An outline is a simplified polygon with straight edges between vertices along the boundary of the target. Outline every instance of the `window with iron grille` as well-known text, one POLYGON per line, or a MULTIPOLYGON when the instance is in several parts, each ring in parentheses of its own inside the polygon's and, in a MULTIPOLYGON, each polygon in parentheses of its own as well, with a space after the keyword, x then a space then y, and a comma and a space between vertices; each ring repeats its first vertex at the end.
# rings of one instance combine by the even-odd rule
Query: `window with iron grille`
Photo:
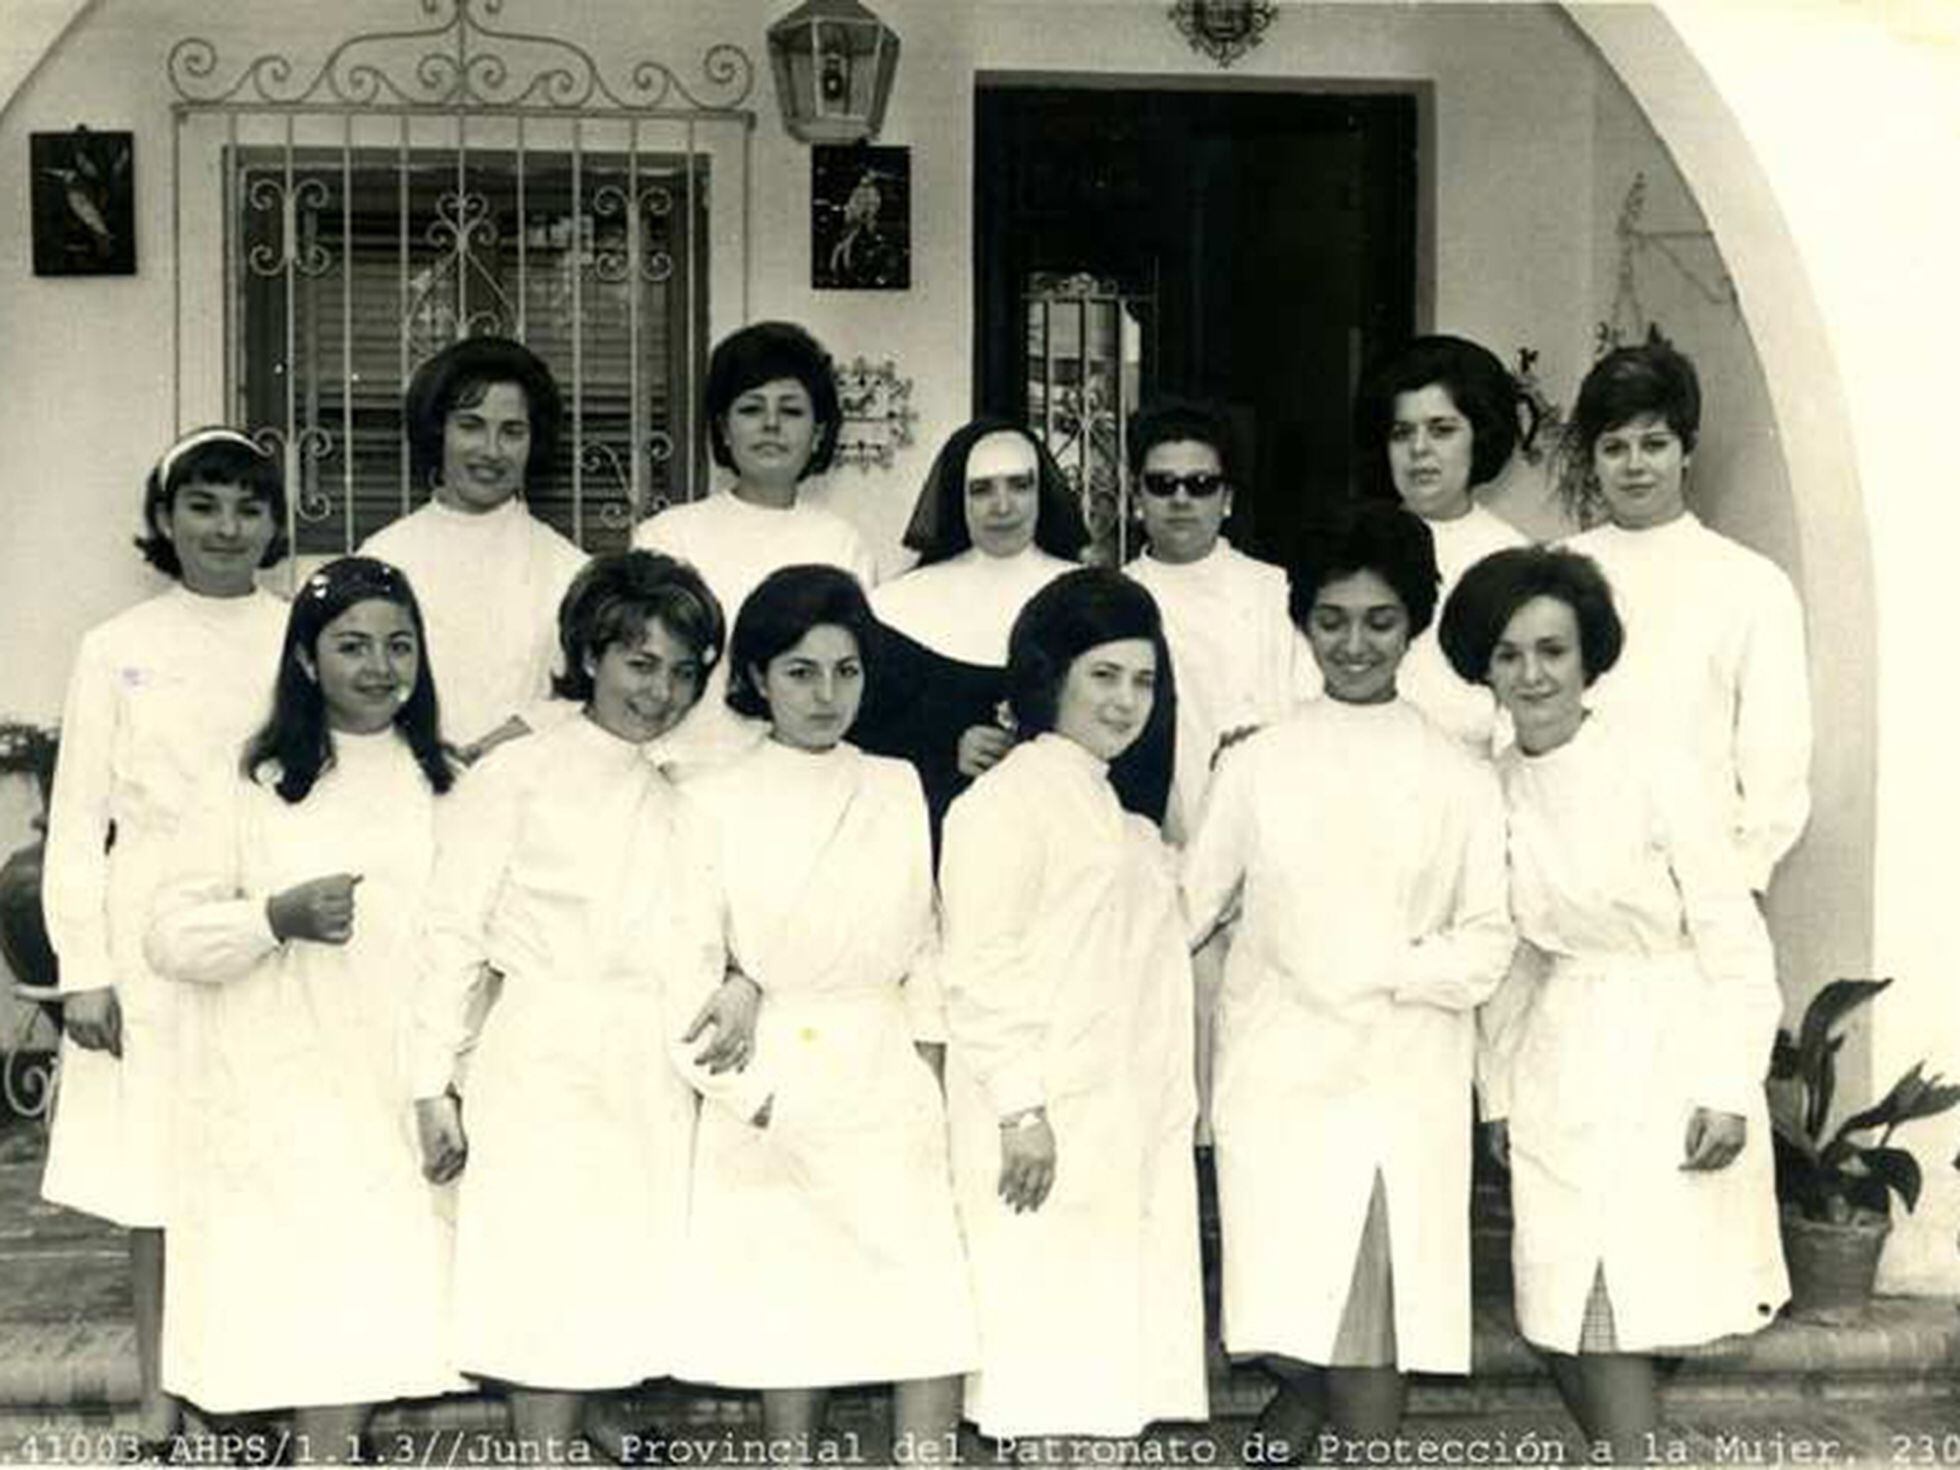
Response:
POLYGON ((439 150, 238 148, 232 161, 230 205, 238 293, 235 376, 240 423, 293 425, 297 551, 332 554, 351 548, 427 498, 428 487, 411 481, 402 410, 404 382, 420 361, 463 334, 519 336, 551 366, 565 393, 566 425, 551 472, 528 490, 533 512, 589 550, 623 546, 636 517, 684 493, 693 437, 684 424, 705 336, 707 160, 664 154, 472 149, 465 160, 439 150))
POLYGON ((429 487, 413 483, 402 413, 403 389, 422 360, 462 336, 499 333, 525 342, 554 370, 567 412, 555 463, 528 487, 534 512, 591 551, 624 545, 637 518, 705 491, 708 467, 698 405, 708 343, 748 318, 753 62, 736 43, 712 41, 689 68, 621 49, 617 23, 599 54, 537 22, 588 16, 580 9, 524 0, 533 21, 506 14, 505 0, 402 0, 400 24, 347 35, 310 60, 262 49, 232 62, 206 37, 178 39, 164 61, 172 94, 171 252, 175 304, 173 394, 178 428, 221 419, 245 429, 286 465, 294 548, 312 556, 343 553, 425 501, 429 487))

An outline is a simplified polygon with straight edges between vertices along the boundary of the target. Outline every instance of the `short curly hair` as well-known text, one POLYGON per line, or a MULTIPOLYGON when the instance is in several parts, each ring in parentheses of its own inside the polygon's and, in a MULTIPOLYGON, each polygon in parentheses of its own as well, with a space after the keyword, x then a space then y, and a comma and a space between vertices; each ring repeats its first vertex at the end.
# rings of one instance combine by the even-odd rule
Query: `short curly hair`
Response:
POLYGON ((650 623, 657 621, 698 655, 705 673, 722 654, 724 622, 720 604, 691 564, 663 554, 637 549, 595 557, 576 575, 560 603, 557 620, 562 669, 553 676, 553 691, 562 698, 588 702, 594 695, 594 680, 585 663, 616 643, 638 643, 650 623))
POLYGON ((1516 380, 1491 351, 1467 339, 1441 334, 1417 337, 1373 365, 1364 376, 1354 402, 1354 434, 1363 491, 1381 499, 1398 499, 1386 455, 1398 396, 1432 386, 1441 386, 1472 428, 1471 487, 1487 483, 1500 475, 1519 443, 1520 394, 1516 380))
POLYGON ((142 513, 143 533, 133 540, 146 562, 159 571, 180 581, 183 575, 182 559, 164 529, 179 491, 189 484, 233 484, 245 488, 266 504, 276 529, 260 562, 261 568, 274 566, 288 554, 287 505, 282 468, 279 461, 242 432, 221 425, 190 431, 165 452, 146 478, 142 513))
POLYGON ((1133 479, 1141 475, 1148 452, 1162 444, 1192 442, 1209 446, 1217 455, 1227 484, 1233 481, 1237 466, 1236 444, 1230 422, 1216 405, 1196 399, 1169 396, 1147 401, 1129 419, 1125 438, 1129 472, 1133 479))
POLYGON ((1429 627, 1435 612, 1440 578, 1429 524, 1399 503, 1363 501, 1308 527, 1287 570, 1289 587, 1288 612, 1296 627, 1306 630, 1319 592, 1329 583, 1367 570, 1382 578, 1400 599, 1409 619, 1409 635, 1412 640, 1429 627))
POLYGON ((1508 624, 1522 606, 1540 596, 1557 600, 1572 609, 1578 627, 1581 662, 1588 686, 1615 665, 1623 647, 1624 631, 1608 581, 1594 560, 1566 549, 1531 546, 1502 549, 1478 561, 1462 575, 1444 606, 1438 630, 1439 643, 1453 670, 1468 683, 1488 684, 1491 657, 1508 624))
POLYGON ((481 336, 461 339, 421 363, 405 391, 404 408, 413 476, 419 485, 433 486, 442 469, 445 425, 451 411, 478 405, 492 386, 505 382, 517 386, 525 395, 532 437, 525 475, 526 488, 537 489, 548 482, 564 418, 563 396, 547 364, 523 344, 503 337, 481 336))
POLYGON ((798 478, 819 474, 831 467, 843 423, 831 356, 808 331, 792 322, 766 321, 745 326, 719 341, 710 357, 704 388, 704 404, 712 458, 722 468, 735 468, 724 425, 735 400, 746 392, 780 379, 793 379, 802 384, 810 398, 817 429, 811 455, 798 478))

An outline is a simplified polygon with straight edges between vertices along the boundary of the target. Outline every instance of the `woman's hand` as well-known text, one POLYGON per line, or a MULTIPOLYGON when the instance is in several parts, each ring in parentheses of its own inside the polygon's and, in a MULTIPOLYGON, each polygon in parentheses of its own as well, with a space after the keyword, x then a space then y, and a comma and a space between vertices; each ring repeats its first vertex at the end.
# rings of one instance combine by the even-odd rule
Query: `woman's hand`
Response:
POLYGON ((437 1097, 416 1099, 415 1104, 416 1124, 425 1177, 433 1183, 444 1184, 461 1174, 467 1159, 468 1146, 462 1123, 460 1098, 453 1092, 447 1092, 437 1097))
POLYGON ((71 993, 62 998, 62 1026, 65 1033, 80 1049, 91 1051, 103 1051, 120 1058, 122 1042, 120 1002, 112 985, 98 988, 71 993))
POLYGON ((761 989, 750 977, 730 968, 722 984, 697 1013, 681 1040, 691 1043, 712 1027, 716 1035, 694 1058, 696 1064, 704 1067, 712 1074, 744 1069, 752 1057, 755 1031, 761 1000, 761 989))
POLYGON ((1003 1122, 1000 1129, 1002 1164, 998 1187, 999 1197, 1017 1213, 1038 1210, 1053 1186, 1057 1164, 1056 1141, 1043 1108, 1032 1111, 1033 1122, 1026 1113, 1003 1122))
POLYGON ((278 940, 300 939, 335 945, 346 944, 352 935, 355 912, 354 889, 362 880, 362 875, 339 873, 300 883, 266 900, 266 912, 271 929, 278 940))
POLYGON ((1209 764, 1215 771, 1219 761, 1228 750, 1259 732, 1262 727, 1258 725, 1247 725, 1234 728, 1223 733, 1219 738, 1212 754, 1209 764))
POLYGON ((1012 736, 1007 732, 992 725, 977 725, 967 728, 961 735, 958 743, 957 764, 960 773, 969 778, 976 778, 1001 760, 1012 746, 1012 736))
POLYGON ((1480 1128, 1483 1144, 1487 1157, 1502 1170, 1508 1172, 1510 1168, 1510 1146, 1507 1119, 1495 1119, 1482 1124, 1480 1128))
POLYGON ((946 1044, 942 1042, 915 1041, 915 1050, 929 1068, 943 1089, 944 1083, 946 1044))
POLYGON ((1691 1115, 1686 1132, 1682 1170, 1710 1173, 1725 1168, 1740 1154, 1746 1143, 1747 1125, 1745 1117, 1698 1106, 1691 1115))

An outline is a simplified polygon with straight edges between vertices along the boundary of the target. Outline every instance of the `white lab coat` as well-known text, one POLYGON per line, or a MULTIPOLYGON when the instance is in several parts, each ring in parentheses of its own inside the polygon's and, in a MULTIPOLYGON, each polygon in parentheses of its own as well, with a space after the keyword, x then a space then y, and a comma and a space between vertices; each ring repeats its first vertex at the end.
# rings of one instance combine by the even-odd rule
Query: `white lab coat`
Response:
POLYGON ((1165 824, 1167 838, 1181 844, 1195 828, 1212 777, 1220 739, 1230 732, 1282 720, 1320 685, 1310 650, 1288 614, 1288 585, 1284 570, 1242 554, 1221 538, 1205 558, 1186 564, 1161 563, 1145 553, 1128 564, 1125 572, 1150 591, 1160 610, 1176 676, 1177 719, 1175 775, 1165 824))
POLYGON ((1502 716, 1488 687, 1461 680, 1444 655, 1436 630, 1446 601, 1468 568, 1495 551, 1530 544, 1527 536, 1481 504, 1473 503, 1466 513, 1450 521, 1425 520, 1432 535, 1440 579, 1434 618, 1430 627, 1413 641, 1398 671, 1398 692, 1476 755, 1488 759, 1496 745, 1508 739, 1508 719, 1502 716))
MULTIPOLYGON (((456 1200, 455 1329, 458 1364, 466 1371, 536 1387, 603 1390, 674 1372, 687 1326, 678 1309, 695 1101, 681 1070, 679 1034, 724 974, 719 897, 709 840, 642 747, 617 739, 582 715, 491 752, 444 805, 434 888, 426 917, 410 1066, 414 1096, 435 1096, 457 1079, 457 1058, 470 1048, 480 1009, 472 999, 486 965, 504 977, 459 1085, 469 1152, 456 1200)), ((768 1096, 754 1069, 694 1083, 719 1097, 739 1094, 746 1117, 768 1096)))
POLYGON ((766 1129, 716 1105, 702 1110, 696 1146, 688 1270, 700 1306, 689 1314, 686 1378, 745 1387, 789 1387, 938 1377, 971 1370, 978 1359, 967 1265, 955 1215, 942 1090, 913 1043, 945 1041, 943 1005, 935 972, 937 930, 925 804, 915 773, 902 761, 863 755, 847 744, 817 755, 769 741, 687 789, 717 835, 733 960, 764 992, 752 1065, 768 1076, 775 1092, 766 1129))
POLYGON ((42 1188, 45 1198, 134 1228, 164 1224, 175 992, 150 970, 142 950, 153 893, 171 860, 196 790, 236 768, 244 742, 266 717, 287 615, 287 604, 262 590, 236 599, 204 597, 179 586, 113 617, 83 638, 68 690, 52 796, 43 883, 43 906, 65 993, 114 985, 122 1011, 122 1058, 62 1042, 61 1079, 42 1188))
POLYGON ((1489 1116, 1509 1119, 1515 1228, 1513 1253, 1519 1323, 1525 1338, 1548 1349, 1575 1352, 1595 1271, 1603 1265, 1620 1350, 1637 1352, 1692 1344, 1766 1325, 1788 1294, 1773 1189, 1773 1157, 1763 1082, 1781 1007, 1768 937, 1733 848, 1691 774, 1652 747, 1650 737, 1597 714, 1562 748, 1531 758, 1514 748, 1498 762, 1507 800, 1513 905, 1521 935, 1549 958, 1541 973, 1521 971, 1507 983, 1502 1025, 1490 1029, 1483 1069, 1489 1116), (1696 1105, 1743 1116, 1748 1126, 1745 1149, 1727 1168, 1714 1172, 1683 1172, 1685 1130, 1696 1105))
POLYGON ((175 1151, 163 1341, 163 1386, 214 1412, 381 1401, 457 1389, 444 1338, 447 1238, 435 1192, 421 1176, 399 1046, 413 990, 414 933, 431 874, 435 799, 407 744, 391 729, 369 736, 335 734, 335 757, 303 801, 290 805, 267 784, 235 777, 212 789, 199 834, 180 853, 181 874, 159 888, 148 947, 157 971, 181 983, 180 1147, 175 1151), (273 937, 265 902, 292 885, 340 872, 359 874, 352 938, 343 946, 273 937))
POLYGON ((1502 981, 1515 944, 1507 910, 1502 802, 1494 775, 1416 708, 1402 701, 1362 706, 1321 699, 1227 754, 1184 862, 1184 885, 1194 940, 1239 900, 1242 912, 1221 991, 1213 1114, 1221 1204, 1225 1343, 1233 1354, 1275 1352, 1320 1365, 1330 1362, 1377 1173, 1386 1189, 1398 1363, 1403 1370, 1467 1373, 1470 1363, 1469 1207, 1474 1010, 1502 981))
POLYGON ((1608 579, 1627 634, 1621 658, 1588 692, 1591 706, 1641 730, 1692 764, 1706 800, 1731 834, 1750 887, 1765 892, 1777 863, 1795 843, 1808 820, 1812 729, 1802 610, 1788 576, 1767 558, 1707 528, 1690 512, 1662 526, 1633 532, 1606 524, 1570 538, 1565 547, 1595 558, 1608 579))
POLYGON ((968 1381, 967 1413, 988 1436, 1133 1435, 1154 1419, 1202 1419, 1207 1411, 1194 1165, 1191 982, 1169 854, 1150 822, 1121 808, 1102 762, 1065 737, 1048 733, 1016 748, 953 804, 945 829, 941 873, 955 1182, 972 1265, 980 1327, 981 1370, 968 1381), (1058 1144, 1054 1187, 1038 1211, 1016 1215, 998 1197, 1001 1117, 1043 1103, 1058 1144))
MULTIPOLYGON (((632 546, 676 557, 695 568, 719 602, 731 637, 741 607, 755 588, 773 572, 792 565, 813 564, 836 566, 853 574, 868 591, 876 580, 876 561, 854 527, 839 515, 800 501, 782 509, 756 505, 726 490, 660 511, 634 528, 632 546)), ((727 669, 725 659, 712 670, 697 704, 677 729, 662 739, 662 760, 691 775, 737 758, 763 736, 764 724, 734 714, 726 705, 727 669)))
POLYGON ((429 664, 437 680, 444 737, 462 747, 474 743, 551 694, 551 679, 560 662, 556 615, 566 589, 588 558, 582 550, 531 514, 523 498, 514 496, 496 509, 479 515, 457 510, 432 500, 367 539, 360 553, 392 563, 408 575, 427 624, 429 664))

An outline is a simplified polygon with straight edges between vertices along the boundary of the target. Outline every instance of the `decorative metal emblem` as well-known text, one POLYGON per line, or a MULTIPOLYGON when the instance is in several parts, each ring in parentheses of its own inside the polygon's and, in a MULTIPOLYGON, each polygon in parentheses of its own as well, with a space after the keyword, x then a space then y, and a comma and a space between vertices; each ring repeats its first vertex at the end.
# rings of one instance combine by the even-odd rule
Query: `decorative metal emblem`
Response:
POLYGON ((203 105, 237 102, 278 105, 390 106, 455 110, 497 108, 548 111, 606 107, 637 111, 666 108, 704 110, 740 108, 753 90, 754 64, 740 47, 724 42, 708 49, 701 64, 705 85, 698 94, 661 61, 643 60, 634 65, 621 86, 613 86, 589 51, 558 37, 496 28, 487 22, 502 13, 503 0, 420 0, 420 8, 433 21, 427 27, 356 34, 335 47, 308 80, 296 83, 294 63, 285 55, 269 52, 254 58, 228 85, 213 80, 219 60, 215 46, 203 37, 187 37, 173 45, 167 60, 168 79, 181 102, 203 105))
POLYGON ((1273 0, 1175 0, 1168 10, 1169 17, 1194 49, 1204 52, 1222 67, 1229 67, 1260 42, 1276 15, 1273 0))
POLYGON ((890 468, 897 449, 912 445, 916 412, 911 404, 913 379, 898 377, 894 361, 888 358, 874 366, 861 356, 838 368, 835 373, 843 421, 834 456, 837 463, 855 465, 861 472, 890 468))
POLYGON ((1660 254, 1687 285, 1705 301, 1740 317, 1738 290, 1723 261, 1714 234, 1709 230, 1652 230, 1641 224, 1647 204, 1647 180, 1644 173, 1636 173, 1624 198, 1615 229, 1618 252, 1615 292, 1607 318, 1594 324, 1595 353, 1600 356, 1618 346, 1665 337, 1649 314, 1639 292, 1638 263, 1650 249, 1660 254), (1712 258, 1713 270, 1699 269, 1683 253, 1690 247, 1706 248, 1712 258))

